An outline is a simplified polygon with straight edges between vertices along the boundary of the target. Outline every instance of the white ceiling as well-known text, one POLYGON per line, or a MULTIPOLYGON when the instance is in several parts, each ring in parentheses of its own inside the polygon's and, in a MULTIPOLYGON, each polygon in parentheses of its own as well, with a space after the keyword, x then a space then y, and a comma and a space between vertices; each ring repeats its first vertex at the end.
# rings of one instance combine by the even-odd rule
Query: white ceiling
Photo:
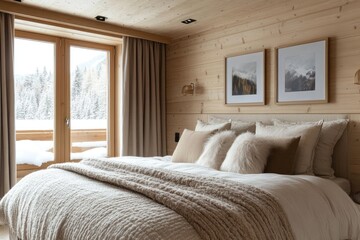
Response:
POLYGON ((123 26, 168 37, 174 39, 188 35, 195 34, 212 28, 226 25, 234 22, 245 21, 250 15, 262 10, 269 8, 275 5, 293 4, 292 1, 284 0, 183 0, 74 0, 23 0, 21 4, 26 4, 52 10, 93 19, 97 15, 102 15, 108 18, 107 22, 123 26), (192 17, 198 21, 188 25, 182 24, 181 21, 192 17))

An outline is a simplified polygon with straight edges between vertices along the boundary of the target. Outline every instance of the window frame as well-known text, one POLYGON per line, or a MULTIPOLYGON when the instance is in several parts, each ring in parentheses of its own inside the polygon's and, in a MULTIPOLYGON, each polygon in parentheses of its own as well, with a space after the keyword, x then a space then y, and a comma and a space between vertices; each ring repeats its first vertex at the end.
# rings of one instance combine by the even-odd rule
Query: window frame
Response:
MULTIPOLYGON (((108 93, 108 110, 107 129, 106 133, 107 139, 107 145, 108 157, 114 157, 114 133, 115 133, 114 129, 115 123, 114 125, 115 97, 115 89, 114 85, 115 73, 114 65, 115 61, 115 47, 103 44, 88 42, 80 40, 68 39, 64 39, 65 43, 64 45, 65 49, 65 82, 64 80, 65 86, 64 93, 65 93, 67 101, 65 101, 65 112, 64 123, 66 118, 71 119, 71 110, 70 85, 71 81, 70 76, 70 48, 71 46, 102 50, 109 51, 109 57, 108 55, 109 65, 109 70, 108 93)), ((65 127, 64 134, 65 132, 65 143, 71 143, 71 128, 65 127)), ((70 159, 71 149, 71 145, 66 144, 64 151, 65 159, 70 159)))
POLYGON ((116 52, 116 46, 97 43, 82 40, 78 40, 43 34, 30 32, 19 30, 15 30, 15 38, 27 39, 37 41, 49 42, 54 44, 55 64, 54 69, 54 75, 55 79, 54 86, 54 127, 53 131, 54 151, 54 161, 45 163, 38 167, 38 166, 26 164, 17 164, 17 176, 22 177, 34 171, 47 168, 51 164, 71 161, 70 158, 71 148, 70 129, 66 125, 65 119, 70 116, 70 57, 70 46, 75 46, 98 49, 109 51, 109 70, 108 93, 108 115, 106 137, 107 135, 107 143, 108 157, 114 157, 117 151, 115 148, 115 129, 116 125, 115 121, 116 113, 115 103, 116 95, 115 77, 117 73, 115 67, 117 57, 116 52))

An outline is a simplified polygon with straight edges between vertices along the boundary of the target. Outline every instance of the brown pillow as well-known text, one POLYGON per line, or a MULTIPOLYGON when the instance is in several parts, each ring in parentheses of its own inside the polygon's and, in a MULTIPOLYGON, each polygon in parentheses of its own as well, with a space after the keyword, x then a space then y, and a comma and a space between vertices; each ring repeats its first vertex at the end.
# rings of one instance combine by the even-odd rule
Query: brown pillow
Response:
MULTIPOLYGON (((339 120, 328 121, 324 121, 321 129, 318 143, 315 150, 314 161, 313 166, 315 175, 330 178, 334 178, 334 170, 332 167, 332 157, 334 150, 334 148, 338 141, 342 136, 348 124, 349 120, 347 119, 337 119, 339 120)), ((274 119, 273 121, 275 125, 289 125, 308 124, 312 124, 312 122, 289 122, 277 119, 274 119)))
POLYGON ((179 142, 173 154, 172 158, 172 162, 183 163, 195 163, 198 159, 202 153, 205 143, 208 139, 213 133, 215 131, 193 131, 186 129, 184 129, 179 142))
POLYGON ((256 129, 256 135, 266 137, 277 138, 275 137, 283 138, 296 137, 301 136, 301 137, 296 154, 295 167, 295 174, 304 174, 313 175, 313 160, 315 151, 318 141, 320 133, 321 128, 323 123, 323 120, 309 124, 296 125, 284 126, 277 126, 265 125, 260 122, 257 122, 256 129))
POLYGON ((264 172, 267 173, 274 173, 281 174, 290 175, 294 174, 295 166, 295 159, 296 153, 300 139, 300 137, 295 138, 281 138, 274 140, 271 147, 266 166, 264 172))

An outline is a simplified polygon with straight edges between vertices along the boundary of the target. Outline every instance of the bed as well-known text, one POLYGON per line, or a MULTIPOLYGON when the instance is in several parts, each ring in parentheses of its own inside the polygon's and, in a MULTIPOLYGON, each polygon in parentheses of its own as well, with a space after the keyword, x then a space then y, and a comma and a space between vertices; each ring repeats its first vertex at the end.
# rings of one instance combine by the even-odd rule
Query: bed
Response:
MULTIPOLYGON (((61 164, 31 174, 22 179, 0 202, 0 224, 8 224, 13 239, 338 239, 360 239, 360 208, 348 197, 349 185, 347 179, 347 166, 344 156, 346 152, 346 130, 335 147, 334 160, 336 179, 328 179, 307 175, 283 175, 270 173, 258 174, 241 174, 221 171, 191 163, 171 163, 171 156, 150 158, 130 157, 103 159, 88 159, 78 163, 61 164)), ((316 120, 325 116, 311 116, 316 120)), ((345 116, 332 115, 331 119, 345 116)))

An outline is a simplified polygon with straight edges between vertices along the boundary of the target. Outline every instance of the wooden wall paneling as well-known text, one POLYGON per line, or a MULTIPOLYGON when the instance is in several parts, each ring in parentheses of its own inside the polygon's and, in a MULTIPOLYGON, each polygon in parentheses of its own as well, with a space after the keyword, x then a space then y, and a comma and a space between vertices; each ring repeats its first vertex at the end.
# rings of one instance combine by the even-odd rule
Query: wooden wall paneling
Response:
MULTIPOLYGON (((171 154, 174 150, 176 146, 175 137, 175 132, 179 132, 181 135, 185 128, 187 129, 194 130, 196 125, 196 122, 198 119, 203 121, 207 121, 208 117, 206 114, 167 114, 167 152, 171 154)), ((189 96, 185 96, 183 97, 187 97, 189 96)))
MULTIPOLYGON (((353 19, 353 21, 358 22, 356 12, 359 2, 353 2, 352 5, 344 3, 348 1, 333 1, 331 8, 322 6, 322 5, 316 8, 316 1, 311 1, 311 7, 304 9, 304 13, 299 13, 298 10, 292 10, 288 8, 281 13, 283 14, 274 14, 272 9, 268 9, 268 13, 272 16, 268 17, 259 16, 246 22, 237 21, 232 24, 223 26, 217 29, 213 29, 181 39, 178 39, 172 42, 173 50, 170 51, 170 56, 174 56, 173 51, 176 51, 176 54, 183 53, 188 54, 195 49, 197 49, 197 45, 202 44, 202 50, 207 50, 205 46, 211 46, 215 43, 227 43, 226 39, 236 36, 241 36, 245 39, 239 38, 241 43, 252 43, 265 33, 272 37, 281 36, 284 41, 286 40, 285 44, 289 44, 286 38, 287 33, 299 33, 299 30, 307 29, 307 32, 300 32, 303 34, 310 34, 316 26, 323 26, 327 29, 334 29, 333 24, 337 24, 343 22, 347 19, 353 19), (346 11, 350 8, 351 15, 346 11), (329 11, 334 15, 328 15, 329 11), (261 32, 255 32, 261 29, 261 32), (325 20, 320 19, 325 17, 325 20)), ((347 28, 343 29, 337 29, 337 30, 349 33, 347 28)), ((223 49, 227 49, 227 45, 223 45, 223 49)), ((298 1, 293 1, 293 3, 300 2, 298 1)), ((277 8, 276 4, 273 8, 277 8)), ((265 39, 268 41, 272 39, 265 39)), ((349 27, 354 27, 350 25, 349 27)))
MULTIPOLYGON (((195 80, 202 89, 203 94, 196 96, 194 100, 223 100, 223 94, 221 90, 223 88, 224 80, 224 60, 222 57, 221 60, 217 62, 209 64, 209 68, 206 68, 206 64, 203 64, 197 68, 201 69, 202 73, 197 70, 193 71, 194 67, 191 67, 188 72, 177 68, 168 77, 168 81, 169 83, 167 88, 168 94, 168 103, 172 104, 183 101, 179 96, 178 89, 185 83, 180 80, 185 79, 189 81, 195 80), (220 90, 220 94, 216 94, 216 90, 220 90), (213 94, 206 94, 208 90, 213 94), (214 67, 217 63, 220 67, 214 67), (207 69, 212 69, 212 71, 208 71, 207 69), (213 88, 215 92, 210 90, 213 88), (187 73, 184 75, 181 73, 187 73)), ((359 92, 358 93, 359 87, 353 85, 353 77, 358 67, 358 63, 360 59, 360 54, 357 54, 356 50, 351 53, 351 55, 342 57, 336 57, 336 53, 330 51, 335 48, 331 46, 338 44, 333 39, 330 43, 329 76, 329 99, 331 103, 338 102, 337 106, 341 108, 337 111, 344 111, 343 103, 346 103, 350 93, 355 98, 360 97, 359 92), (338 94, 333 94, 335 91, 339 91, 338 94)), ((273 78, 275 71, 272 62, 272 57, 267 55, 266 60, 269 62, 267 70, 267 103, 271 103, 273 97, 268 91, 273 91, 275 79, 273 78)), ((346 42, 358 42, 352 44, 353 49, 360 49, 359 35, 353 39, 346 39, 346 42)), ((275 54, 273 50, 268 50, 269 54, 273 55, 275 54)), ((359 108, 354 111, 359 113, 359 108)), ((341 45, 348 46, 348 44, 340 44, 341 45)), ((173 110, 168 108, 169 111, 174 112, 173 110)), ((323 109, 323 105, 319 106, 323 109)), ((331 106, 332 111, 334 106, 331 106)))
MULTIPOLYGON (((291 34, 287 35, 283 34, 280 36, 262 36, 257 40, 250 42, 242 43, 241 36, 242 33, 236 36, 228 37, 225 41, 229 42, 227 48, 221 44, 223 46, 217 47, 214 42, 212 47, 208 49, 203 49, 203 46, 197 46, 198 50, 183 56, 178 56, 174 57, 169 54, 168 61, 168 67, 175 69, 182 69, 199 65, 209 64, 218 61, 228 55, 232 55, 235 53, 240 53, 245 52, 252 51, 264 48, 272 49, 281 45, 291 44, 295 44, 308 40, 315 39, 328 36, 330 37, 330 47, 334 44, 333 40, 337 40, 339 38, 333 34, 337 32, 335 28, 333 31, 325 31, 322 25, 321 27, 315 29, 313 33, 305 37, 303 37, 307 34, 302 34, 301 37, 291 37, 291 34), (289 39, 285 40, 279 40, 284 38, 290 35, 289 39)), ((348 38, 360 36, 360 31, 354 29, 352 24, 346 24, 348 25, 352 25, 353 36, 347 36, 348 38)), ((340 32, 338 36, 342 36, 340 32)), ((171 49, 171 45, 170 45, 168 49, 171 49)), ((339 26, 342 28, 344 26, 339 26)))
MULTIPOLYGON (((360 23, 357 18, 358 14, 356 10, 351 8, 351 12, 342 13, 345 17, 337 18, 338 14, 332 13, 333 16, 323 15, 322 11, 314 16, 305 16, 304 19, 290 20, 285 23, 275 23, 265 28, 246 30, 240 31, 231 35, 227 35, 219 31, 213 40, 208 40, 204 37, 204 41, 198 44, 191 44, 184 46, 182 50, 177 50, 176 54, 172 54, 171 44, 169 48, 169 65, 174 59, 174 67, 183 67, 187 65, 179 64, 179 60, 185 62, 190 58, 196 57, 202 60, 201 63, 206 63, 213 60, 221 54, 223 56, 236 52, 265 47, 275 47, 281 45, 290 44, 317 38, 326 37, 359 35, 359 31, 355 26, 360 23), (325 18, 324 20, 320 18, 325 18)), ((194 61, 189 61, 186 63, 190 64, 194 61)), ((213 32, 208 35, 213 35, 213 32)), ((200 61, 195 62, 200 63, 200 61)))
POLYGON ((274 24, 279 24, 284 21, 307 15, 310 13, 322 11, 323 9, 335 8, 339 9, 344 6, 348 5, 351 1, 344 0, 340 1, 308 1, 284 1, 280 4, 273 3, 271 7, 260 9, 256 9, 256 11, 248 12, 242 16, 245 18, 239 18, 239 14, 233 16, 234 21, 230 23, 215 27, 203 32, 185 36, 172 41, 172 45, 178 50, 186 51, 186 47, 190 45, 195 45, 201 42, 204 43, 208 43, 212 40, 219 38, 221 32, 223 36, 228 36, 237 33, 243 32, 246 30, 253 29, 266 28, 266 26, 274 24))
POLYGON ((263 9, 257 14, 251 15, 243 21, 235 21, 223 26, 174 40, 167 48, 167 113, 169 117, 167 122, 168 132, 168 154, 172 153, 176 145, 173 141, 174 130, 178 131, 184 127, 195 125, 196 119, 200 116, 219 113, 230 114, 265 113, 342 113, 349 114, 351 121, 349 128, 349 152, 348 157, 349 175, 354 191, 360 191, 360 86, 353 84, 354 73, 360 68, 360 7, 360 1, 305 1, 295 0, 289 5, 285 4, 281 6, 277 5, 263 9), (279 46, 299 43, 323 37, 329 37, 329 104, 319 104, 279 105, 275 104, 275 48, 279 46), (225 56, 231 55, 266 48, 266 106, 228 106, 224 104, 225 56), (202 90, 193 96, 182 97, 180 91, 183 85, 194 81, 202 90), (273 11, 278 14, 271 15, 273 11), (293 10, 291 4, 295 6, 293 10))
POLYGON ((271 103, 264 106, 228 106, 224 104, 222 100, 198 100, 185 102, 169 103, 167 105, 167 112, 172 114, 181 113, 205 114, 214 113, 360 113, 360 94, 352 95, 342 95, 342 104, 333 103, 329 103, 325 105, 319 104, 308 104, 296 105, 292 106, 288 105, 276 105, 273 100, 271 103))

